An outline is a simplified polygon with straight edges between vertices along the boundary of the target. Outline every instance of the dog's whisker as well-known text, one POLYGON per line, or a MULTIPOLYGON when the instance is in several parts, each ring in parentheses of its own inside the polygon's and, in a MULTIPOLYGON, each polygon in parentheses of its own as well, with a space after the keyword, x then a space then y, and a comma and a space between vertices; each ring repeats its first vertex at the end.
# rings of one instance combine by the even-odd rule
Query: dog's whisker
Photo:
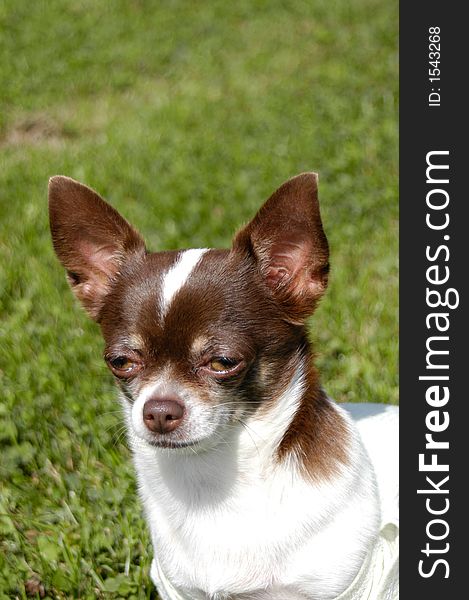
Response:
POLYGON ((250 428, 240 419, 238 419, 238 421, 244 428, 248 434, 252 442, 256 449, 258 455, 260 458, 260 454, 259 449, 250 432, 250 428))
POLYGON ((126 435, 126 433, 128 434, 126 426, 122 426, 113 436, 113 443, 114 447, 118 447, 117 446, 122 443, 126 435))

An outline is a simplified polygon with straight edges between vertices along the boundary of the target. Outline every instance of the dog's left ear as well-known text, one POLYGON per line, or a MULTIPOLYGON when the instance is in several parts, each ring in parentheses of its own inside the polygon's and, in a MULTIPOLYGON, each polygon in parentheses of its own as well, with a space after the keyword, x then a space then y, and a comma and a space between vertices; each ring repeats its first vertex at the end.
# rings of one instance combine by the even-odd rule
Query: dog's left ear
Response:
POLYGON ((287 316, 292 322, 301 322, 314 311, 316 305, 326 289, 329 269, 329 256, 328 243, 321 222, 318 198, 317 173, 303 173, 287 181, 268 199, 251 222, 235 235, 232 250, 246 252, 256 261, 262 277, 274 296, 283 306, 287 316))

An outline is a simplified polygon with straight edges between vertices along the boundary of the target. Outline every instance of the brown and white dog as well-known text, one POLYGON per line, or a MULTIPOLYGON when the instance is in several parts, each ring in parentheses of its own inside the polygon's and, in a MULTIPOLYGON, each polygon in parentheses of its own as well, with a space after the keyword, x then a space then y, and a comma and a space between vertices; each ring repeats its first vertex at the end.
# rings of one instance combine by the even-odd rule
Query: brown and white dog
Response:
POLYGON ((137 231, 93 190, 65 176, 52 177, 49 186, 50 220, 54 249, 66 270, 71 287, 91 317, 100 324, 105 343, 105 359, 118 384, 143 503, 155 548, 152 576, 163 599, 270 600, 396 598, 397 482, 397 408, 370 404, 338 406, 322 390, 315 367, 305 324, 326 289, 329 269, 328 243, 320 219, 316 174, 306 172, 286 182, 265 203, 252 221, 237 233, 229 250, 197 249, 149 253, 137 231))

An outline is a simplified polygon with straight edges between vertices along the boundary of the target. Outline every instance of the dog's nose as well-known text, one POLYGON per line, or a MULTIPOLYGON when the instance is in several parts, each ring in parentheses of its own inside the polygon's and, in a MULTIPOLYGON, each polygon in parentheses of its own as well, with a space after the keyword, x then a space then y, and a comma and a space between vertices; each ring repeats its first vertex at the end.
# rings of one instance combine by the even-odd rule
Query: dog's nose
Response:
POLYGON ((181 404, 174 400, 169 398, 151 398, 145 402, 143 409, 143 419, 146 426, 153 433, 165 434, 175 430, 181 423, 184 412, 184 408, 181 404))

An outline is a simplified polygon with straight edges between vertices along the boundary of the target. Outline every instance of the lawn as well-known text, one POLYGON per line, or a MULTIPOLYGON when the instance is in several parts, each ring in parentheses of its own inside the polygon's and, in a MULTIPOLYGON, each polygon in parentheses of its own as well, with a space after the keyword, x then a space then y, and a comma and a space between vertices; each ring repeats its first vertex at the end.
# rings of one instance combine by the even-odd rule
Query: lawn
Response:
POLYGON ((325 389, 339 401, 397 402, 397 2, 384 0, 318 0, 213 2, 52 0, 46 1, 5 0, 0 7, 0 454, 0 599, 45 595, 49 598, 157 598, 147 577, 151 554, 111 378, 101 358, 102 344, 97 328, 75 304, 50 244, 45 193, 49 175, 67 174, 96 188, 142 231, 151 249, 228 246, 233 233, 284 180, 304 170, 319 170, 323 221, 330 241, 332 267, 329 290, 310 325, 325 389))

